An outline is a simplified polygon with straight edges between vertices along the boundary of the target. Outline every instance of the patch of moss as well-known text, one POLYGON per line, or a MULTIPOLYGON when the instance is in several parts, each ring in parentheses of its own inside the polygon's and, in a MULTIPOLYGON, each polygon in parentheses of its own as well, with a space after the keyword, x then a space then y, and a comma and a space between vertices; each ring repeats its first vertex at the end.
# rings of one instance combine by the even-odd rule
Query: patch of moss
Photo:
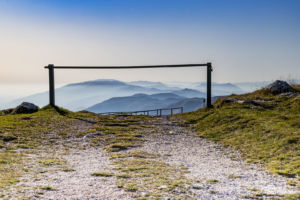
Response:
POLYGON ((243 177, 238 175, 232 174, 231 173, 228 177, 228 178, 233 179, 241 178, 243 177))
POLYGON ((133 184, 129 184, 131 185, 127 185, 125 188, 126 191, 131 192, 135 192, 139 189, 137 189, 137 185, 133 184))
POLYGON ((53 191, 56 189, 50 186, 41 186, 40 189, 48 191, 53 191))
POLYGON ((210 179, 206 181, 208 182, 206 183, 211 184, 215 184, 219 182, 217 179, 210 179))
POLYGON ((114 174, 107 172, 95 172, 90 175, 92 176, 97 176, 106 177, 110 177, 114 175, 114 174))
POLYGON ((298 193, 286 195, 284 197, 285 200, 299 200, 300 198, 300 192, 298 192, 298 193))
POLYGON ((46 160, 38 160, 38 164, 39 163, 45 166, 61 165, 63 164, 63 161, 56 159, 48 159, 46 160))
POLYGON ((151 153, 139 150, 131 150, 133 151, 129 151, 125 153, 114 153, 110 155, 110 158, 114 159, 115 158, 124 158, 128 157, 141 158, 146 158, 151 159, 160 157, 160 155, 158 154, 151 153))

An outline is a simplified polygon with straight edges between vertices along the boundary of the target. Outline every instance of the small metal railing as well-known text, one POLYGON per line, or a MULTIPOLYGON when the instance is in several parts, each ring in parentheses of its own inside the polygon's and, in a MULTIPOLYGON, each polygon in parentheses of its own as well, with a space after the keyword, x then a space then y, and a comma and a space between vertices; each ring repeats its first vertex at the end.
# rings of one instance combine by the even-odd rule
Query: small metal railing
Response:
POLYGON ((97 114, 104 115, 139 115, 156 116, 160 116, 164 115, 163 112, 164 111, 171 111, 167 113, 169 114, 164 114, 167 115, 171 115, 179 113, 183 113, 183 107, 176 107, 172 108, 166 108, 160 109, 144 110, 140 111, 122 112, 109 112, 99 113, 97 114), (181 112, 173 112, 179 110, 181 112))

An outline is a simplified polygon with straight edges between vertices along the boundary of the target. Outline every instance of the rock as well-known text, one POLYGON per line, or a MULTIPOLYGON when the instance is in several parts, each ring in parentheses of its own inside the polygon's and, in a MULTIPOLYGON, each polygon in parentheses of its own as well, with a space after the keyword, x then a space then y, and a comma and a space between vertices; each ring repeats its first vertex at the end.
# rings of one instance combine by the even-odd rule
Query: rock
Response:
POLYGON ((159 189, 165 189, 169 188, 165 185, 162 185, 157 188, 159 189))
POLYGON ((209 185, 201 184, 194 184, 193 183, 192 188, 197 190, 204 189, 208 189, 211 187, 209 185))
POLYGON ((234 98, 227 98, 229 99, 225 99, 224 102, 227 103, 233 103, 238 101, 238 99, 234 98))
POLYGON ((288 92, 280 94, 281 97, 296 97, 297 95, 297 93, 291 92, 288 92))
POLYGON ((14 109, 13 108, 12 114, 20 114, 33 113, 38 111, 39 107, 31 103, 25 102, 24 102, 18 106, 14 109))
POLYGON ((5 135, 0 135, 0 140, 4 141, 5 142, 9 142, 17 139, 18 138, 14 136, 9 134, 3 134, 5 135))
POLYGON ((274 94, 280 94, 286 92, 294 92, 294 90, 287 82, 279 80, 276 80, 276 81, 272 83, 265 87, 267 88, 264 88, 268 91, 269 91, 274 94))
POLYGON ((256 101, 248 100, 238 100, 237 102, 241 104, 251 104, 256 106, 260 104, 256 101))
POLYGON ((233 103, 246 104, 259 105, 258 102, 250 100, 241 100, 234 98, 227 98, 229 99, 225 99, 224 102, 227 103, 233 103))
POLYGON ((105 135, 102 133, 90 133, 92 134, 88 134, 83 137, 83 140, 88 139, 86 138, 93 137, 105 135))

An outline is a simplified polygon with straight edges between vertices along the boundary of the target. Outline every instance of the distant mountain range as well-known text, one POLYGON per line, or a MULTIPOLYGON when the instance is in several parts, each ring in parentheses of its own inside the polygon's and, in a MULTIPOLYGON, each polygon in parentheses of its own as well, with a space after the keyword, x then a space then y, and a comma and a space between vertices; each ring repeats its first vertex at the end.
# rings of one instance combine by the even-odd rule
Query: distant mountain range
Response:
POLYGON ((168 106, 183 100, 188 98, 186 98, 172 93, 160 93, 158 94, 149 95, 145 94, 136 94, 131 96, 125 97, 118 97, 112 98, 103 102, 87 108, 88 111, 97 112, 95 113, 112 112, 118 112, 139 111, 164 108, 170 107, 168 106))
POLYGON ((143 81, 131 81, 133 82, 128 82, 128 84, 138 86, 150 88, 154 88, 162 90, 178 90, 183 89, 179 87, 175 87, 169 86, 160 82, 143 81))
MULTIPOLYGON (((98 105, 96 111, 102 112, 111 111, 111 107, 118 108, 116 111, 133 111, 131 110, 154 108, 158 108, 167 107, 171 105, 186 105, 188 111, 203 107, 203 101, 200 105, 199 101, 206 97, 206 83, 190 83, 173 85, 168 83, 145 81, 124 82, 111 79, 100 79, 96 80, 76 83, 66 85, 55 90, 56 100, 57 105, 64 107, 73 111, 95 108, 94 106, 98 105), (111 106, 115 101, 122 101, 116 97, 124 97, 124 100, 131 99, 130 104, 126 104, 111 106), (165 95, 176 95, 172 98, 166 98, 160 99, 165 95), (196 105, 192 103, 196 101, 196 105), (107 108, 103 107, 107 104, 107 108)), ((31 102, 41 107, 48 104, 49 100, 48 92, 44 92, 17 99, 4 104, 1 102, 3 108, 14 107, 24 101, 31 102)), ((236 85, 229 83, 212 83, 212 92, 213 96, 225 96, 233 93, 238 94, 246 92, 236 85)))
POLYGON ((203 98, 187 98, 170 105, 166 108, 170 108, 183 107, 183 111, 185 112, 189 112, 194 111, 201 108, 205 107, 205 99, 203 98))
MULTIPOLYGON (((129 96, 140 93, 146 94, 169 93, 179 94, 185 97, 201 97, 205 96, 205 93, 195 90, 190 89, 190 90, 167 86, 162 83, 158 84, 158 83, 152 85, 159 85, 160 89, 153 87, 149 87, 153 82, 147 82, 149 83, 147 87, 143 86, 138 86, 136 81, 136 85, 132 85, 129 83, 108 79, 101 79, 97 80, 70 84, 62 87, 55 90, 56 100, 56 104, 58 105, 74 111, 82 110, 96 104, 114 97, 120 97, 129 96)), ((32 102, 41 107, 48 104, 49 99, 48 92, 43 92, 32 95, 14 100, 4 105, 6 108, 10 107, 14 107, 24 101, 32 102)), ((146 81, 141 83, 141 85, 146 85, 146 81)))
MULTIPOLYGON (((161 93, 157 94, 150 95, 142 94, 136 94, 131 96, 123 97, 118 97, 112 98, 92 106, 86 109, 86 110, 97 113, 114 112, 126 112, 139 111, 159 109, 168 108, 176 108, 183 107, 183 112, 189 112, 205 107, 206 103, 204 98, 198 98, 196 97, 188 98, 171 93, 161 93)), ((217 96, 212 98, 212 102, 215 102, 221 96, 217 96)), ((169 114, 171 111, 164 111, 165 114, 169 114)))

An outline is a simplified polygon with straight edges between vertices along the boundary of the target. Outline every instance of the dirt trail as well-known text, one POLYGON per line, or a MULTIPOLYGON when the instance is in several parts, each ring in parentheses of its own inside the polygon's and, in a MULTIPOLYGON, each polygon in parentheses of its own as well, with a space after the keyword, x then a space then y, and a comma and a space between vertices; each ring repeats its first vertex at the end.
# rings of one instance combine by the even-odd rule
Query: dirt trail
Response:
POLYGON ((26 164, 27 166, 31 168, 30 173, 25 174, 21 179, 20 183, 6 192, 11 195, 8 199, 18 199, 21 197, 27 199, 33 199, 58 200, 67 199, 78 200, 87 199, 91 200, 106 199, 132 199, 134 194, 127 193, 116 186, 116 178, 112 177, 95 177, 90 174, 101 171, 111 172, 111 163, 106 152, 103 149, 90 146, 90 142, 80 139, 81 140, 67 141, 69 148, 60 145, 51 150, 45 151, 34 152, 34 154, 28 154, 27 156, 31 157, 31 162, 26 164), (53 164, 41 163, 41 161, 50 162, 54 162, 53 164), (61 162, 63 163, 55 163, 55 161, 61 162))
MULTIPOLYGON (((269 173, 257 165, 249 164, 242 160, 237 152, 201 138, 193 137, 194 132, 191 129, 180 127, 176 121, 169 120, 165 117, 152 122, 152 126, 143 128, 145 142, 142 146, 134 149, 163 155, 156 160, 165 162, 171 165, 178 166, 183 165, 188 169, 187 178, 193 180, 190 189, 186 192, 192 195, 196 199, 244 199, 252 197, 254 193, 258 193, 263 198, 286 194, 295 193, 296 189, 286 184, 286 179, 269 173)), ((12 195, 10 199, 16 199, 21 196, 30 199, 70 199, 74 200, 95 199, 135 199, 136 193, 130 192, 126 192, 121 188, 117 188, 116 177, 99 177, 91 176, 91 173, 98 172, 113 172, 112 163, 107 152, 103 148, 91 146, 90 138, 82 138, 69 140, 62 144, 56 145, 50 154, 46 151, 34 152, 34 154, 28 154, 32 161, 23 167, 31 167, 32 173, 26 174, 16 186, 11 188, 7 193, 12 195), (42 166, 40 160, 57 160, 64 160, 64 163, 57 165, 52 165, 42 166)))
POLYGON ((162 119, 156 126, 155 134, 146 136, 147 142, 139 149, 149 152, 172 156, 162 156, 161 160, 172 165, 182 165, 188 168, 189 172, 187 177, 199 182, 194 184, 194 192, 196 198, 205 199, 238 199, 250 197, 254 193, 260 194, 266 197, 286 194, 295 193, 296 189, 286 184, 287 179, 269 173, 264 169, 257 165, 247 163, 242 160, 239 153, 229 148, 225 148, 220 145, 202 138, 194 137, 192 130, 178 126, 176 122, 172 122, 162 119))

